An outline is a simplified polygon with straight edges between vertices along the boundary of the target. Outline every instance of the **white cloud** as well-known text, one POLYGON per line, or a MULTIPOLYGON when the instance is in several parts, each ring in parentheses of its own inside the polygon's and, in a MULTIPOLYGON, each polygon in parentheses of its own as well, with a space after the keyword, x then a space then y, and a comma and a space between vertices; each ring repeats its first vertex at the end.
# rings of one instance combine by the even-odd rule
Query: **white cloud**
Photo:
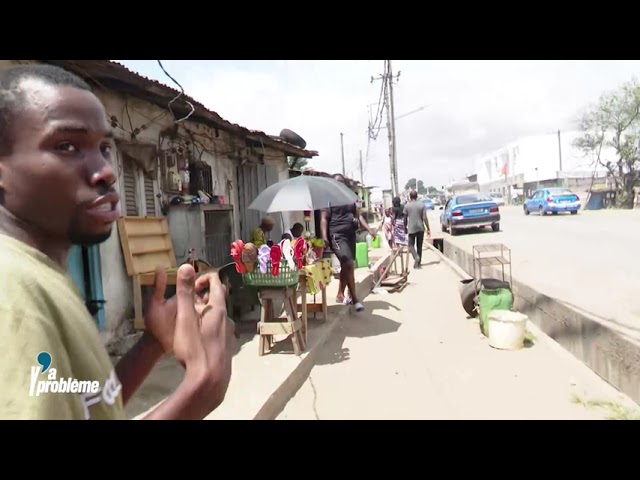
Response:
MULTIPOLYGON (((442 185, 451 179, 472 172, 474 156, 494 149, 523 135, 544 133, 570 127, 578 111, 601 94, 640 73, 640 61, 393 61, 394 71, 401 71, 400 79, 394 90, 396 118, 425 105, 430 106, 397 121, 398 158, 400 186, 416 175, 429 184, 442 185)), ((346 172, 358 176, 358 150, 366 151, 368 118, 367 105, 378 100, 380 81, 371 83, 371 77, 382 73, 383 61, 280 61, 162 61, 168 72, 181 83, 189 94, 231 122, 277 135, 282 128, 292 129, 306 139, 309 148, 320 151, 320 157, 310 163, 316 169, 334 172, 341 170, 340 132, 344 133, 346 172)), ((389 183, 387 132, 382 130, 377 140, 371 144, 365 179, 366 183, 387 187, 389 183)), ((165 83, 171 84, 154 61, 121 61, 131 68, 165 83)))

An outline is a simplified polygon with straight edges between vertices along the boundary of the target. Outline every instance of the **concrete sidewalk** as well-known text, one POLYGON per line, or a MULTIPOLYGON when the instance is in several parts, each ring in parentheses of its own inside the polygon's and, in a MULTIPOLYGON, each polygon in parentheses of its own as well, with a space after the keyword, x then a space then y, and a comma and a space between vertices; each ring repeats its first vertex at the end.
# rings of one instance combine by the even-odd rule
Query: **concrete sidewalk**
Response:
POLYGON ((410 283, 401 294, 371 295, 367 300, 367 315, 350 318, 340 324, 322 350, 308 380, 278 418, 283 419, 576 419, 637 418, 637 406, 625 396, 614 389, 532 325, 529 347, 519 351, 499 351, 490 347, 487 340, 480 332, 477 320, 469 319, 461 306, 458 288, 460 278, 442 255, 430 248, 423 253, 423 269, 410 271, 410 283))
MULTIPOLYGON (((208 416, 206 420, 225 419, 274 419, 303 383, 311 370, 321 346, 325 343, 342 319, 351 315, 351 307, 334 304, 339 282, 334 278, 327 288, 328 322, 322 322, 320 313, 317 320, 309 313, 307 350, 299 358, 294 354, 291 340, 287 339, 276 345, 276 352, 260 357, 258 353, 258 337, 254 322, 240 326, 241 335, 233 361, 232 377, 226 397, 222 405, 208 416)), ((179 386, 185 371, 172 357, 165 357, 156 366, 127 406, 126 410, 128 418, 139 418, 169 396, 179 386)), ((373 274, 366 268, 356 269, 356 279, 358 292, 362 299, 369 294, 373 285, 373 274)), ((373 262, 388 255, 386 251, 379 249, 369 253, 373 262)))

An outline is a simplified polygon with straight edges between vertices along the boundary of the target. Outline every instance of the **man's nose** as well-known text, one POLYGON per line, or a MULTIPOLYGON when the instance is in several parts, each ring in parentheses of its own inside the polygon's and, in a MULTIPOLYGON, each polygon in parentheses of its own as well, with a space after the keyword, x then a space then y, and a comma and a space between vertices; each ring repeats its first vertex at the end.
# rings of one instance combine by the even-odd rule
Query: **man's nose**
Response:
POLYGON ((100 159, 91 166, 90 175, 90 183, 93 188, 99 185, 106 185, 110 187, 115 183, 116 179, 116 174, 111 163, 104 160, 105 159, 100 159))

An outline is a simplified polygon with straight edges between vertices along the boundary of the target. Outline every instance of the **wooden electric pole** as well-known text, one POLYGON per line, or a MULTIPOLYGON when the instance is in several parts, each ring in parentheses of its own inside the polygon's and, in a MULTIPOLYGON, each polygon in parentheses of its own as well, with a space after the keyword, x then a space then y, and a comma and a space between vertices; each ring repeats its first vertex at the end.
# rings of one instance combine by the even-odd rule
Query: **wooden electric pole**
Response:
MULTIPOLYGON (((396 140, 394 107, 393 88, 394 76, 392 70, 391 60, 385 60, 385 73, 377 78, 372 77, 371 81, 377 80, 381 80, 385 83, 383 87, 384 91, 384 103, 387 109, 387 124, 389 147, 389 158, 390 168, 391 186, 393 197, 398 196, 399 192, 397 160, 397 153, 396 140)), ((398 80, 400 76, 399 71, 394 80, 398 80)))
POLYGON ((359 155, 359 165, 361 182, 364 186, 364 173, 362 155, 362 150, 360 150, 359 155))

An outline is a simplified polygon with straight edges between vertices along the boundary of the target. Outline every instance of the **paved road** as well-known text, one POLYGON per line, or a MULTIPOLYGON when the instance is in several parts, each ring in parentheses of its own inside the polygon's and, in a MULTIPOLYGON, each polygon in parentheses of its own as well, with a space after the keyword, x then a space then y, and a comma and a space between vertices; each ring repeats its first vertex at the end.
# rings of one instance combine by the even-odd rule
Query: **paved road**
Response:
POLYGON ((563 214, 540 217, 537 213, 525 216, 521 207, 502 207, 501 232, 494 233, 489 230, 463 233, 454 237, 440 233, 439 210, 429 212, 433 231, 471 252, 473 244, 501 242, 512 249, 512 264, 514 277, 548 296, 558 299, 607 321, 630 328, 627 333, 640 338, 640 210, 626 211, 586 211, 574 216, 563 214))
POLYGON ((401 294, 371 295, 364 302, 368 313, 352 316, 344 321, 325 346, 308 380, 277 419, 602 419, 612 415, 618 418, 635 415, 635 405, 560 347, 539 332, 529 348, 514 352, 493 350, 480 332, 477 321, 468 319, 461 307, 458 290, 459 277, 432 251, 424 251, 423 269, 410 272, 410 283, 401 294), (596 407, 597 402, 605 402, 606 407, 596 407))

